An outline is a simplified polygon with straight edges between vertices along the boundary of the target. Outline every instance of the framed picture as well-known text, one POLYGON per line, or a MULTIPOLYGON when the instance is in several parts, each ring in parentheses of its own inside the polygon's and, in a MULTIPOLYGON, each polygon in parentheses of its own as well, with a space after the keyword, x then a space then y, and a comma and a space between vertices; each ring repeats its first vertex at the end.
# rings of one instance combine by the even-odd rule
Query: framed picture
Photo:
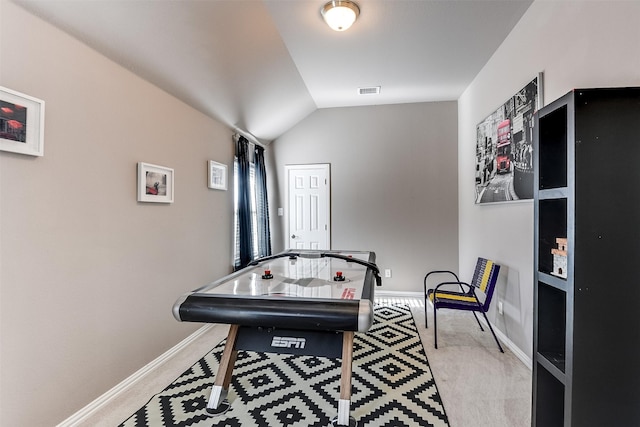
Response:
POLYGON ((137 200, 141 202, 166 203, 173 203, 174 199, 174 170, 166 167, 140 162, 138 164, 138 183, 137 200))
POLYGON ((0 86, 0 150, 35 156, 43 156, 44 152, 44 101, 0 86))
POLYGON ((222 190, 227 191, 227 166, 224 164, 209 160, 208 163, 208 187, 212 189, 222 190))
POLYGON ((475 204, 481 204, 533 199, 533 129, 535 121, 534 113, 542 106, 542 72, 539 75, 517 92, 496 110, 477 125, 475 163, 475 204))

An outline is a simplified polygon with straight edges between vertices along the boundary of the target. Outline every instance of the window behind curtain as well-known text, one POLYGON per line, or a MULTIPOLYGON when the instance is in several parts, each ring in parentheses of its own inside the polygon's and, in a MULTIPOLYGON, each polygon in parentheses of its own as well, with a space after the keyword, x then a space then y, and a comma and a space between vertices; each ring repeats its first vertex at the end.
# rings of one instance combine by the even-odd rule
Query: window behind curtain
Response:
MULTIPOLYGON (((248 151, 252 153, 249 166, 250 203, 252 251, 251 258, 254 259, 264 256, 271 255, 271 247, 269 239, 260 239, 258 231, 261 227, 259 215, 265 215, 261 224, 266 224, 266 230, 261 230, 269 236, 268 223, 268 215, 266 207, 266 188, 260 189, 256 175, 256 167, 254 150, 248 151), (258 200, 263 200, 264 206, 258 206, 258 200), (260 208, 263 209, 261 214, 260 208)), ((238 206, 239 202, 238 197, 239 192, 238 167, 238 160, 235 156, 234 163, 234 228, 235 232, 234 237, 234 265, 235 269, 243 267, 240 257, 240 228, 238 218, 238 206)))
MULTIPOLYGON (((234 227, 235 231, 234 240, 234 267, 236 268, 240 267, 240 258, 239 254, 240 250, 240 230, 238 220, 238 181, 237 177, 238 173, 238 163, 236 158, 234 161, 234 227)), ((253 250, 252 258, 258 258, 258 252, 257 220, 256 205, 255 171, 255 166, 253 162, 250 163, 250 181, 251 203, 252 232, 253 250)))

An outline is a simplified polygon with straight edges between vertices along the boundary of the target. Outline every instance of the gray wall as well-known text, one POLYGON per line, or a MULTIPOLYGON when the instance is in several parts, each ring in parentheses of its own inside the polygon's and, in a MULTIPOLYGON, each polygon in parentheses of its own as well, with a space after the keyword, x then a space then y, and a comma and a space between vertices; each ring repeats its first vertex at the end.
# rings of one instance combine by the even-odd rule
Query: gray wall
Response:
MULTIPOLYGON (((457 270, 458 248, 457 213, 457 106, 455 101, 366 107, 319 109, 273 143, 273 157, 277 175, 277 197, 272 201, 271 210, 285 206, 285 164, 331 163, 331 240, 333 249, 358 249, 376 251, 380 268, 392 268, 393 278, 383 280, 383 290, 420 292, 426 271, 438 268, 457 270)), ((272 215, 274 248, 280 251, 286 243, 284 218, 272 215)))
POLYGON ((182 103, 8 1, 0 0, 0 85, 40 98, 46 101, 45 154, 42 159, 0 151, 0 426, 49 426, 57 424, 182 340, 201 325, 175 322, 171 313, 172 302, 182 293, 231 272, 232 193, 206 189, 207 159, 231 164, 233 147, 230 130, 182 103), (175 168, 175 204, 145 204, 136 202, 136 164, 139 160, 175 168))
POLYGON ((640 86, 640 1, 574 1, 552 2, 539 0, 534 2, 518 24, 458 101, 459 151, 460 269, 467 272, 480 252, 507 266, 505 281, 497 288, 498 298, 504 300, 504 317, 495 314, 495 303, 489 319, 502 331, 530 358, 532 353, 533 331, 533 202, 484 206, 474 205, 475 132, 477 123, 537 75, 538 71, 544 71, 544 98, 547 104, 575 87, 640 86), (497 239, 498 235, 507 236, 506 240, 497 239))

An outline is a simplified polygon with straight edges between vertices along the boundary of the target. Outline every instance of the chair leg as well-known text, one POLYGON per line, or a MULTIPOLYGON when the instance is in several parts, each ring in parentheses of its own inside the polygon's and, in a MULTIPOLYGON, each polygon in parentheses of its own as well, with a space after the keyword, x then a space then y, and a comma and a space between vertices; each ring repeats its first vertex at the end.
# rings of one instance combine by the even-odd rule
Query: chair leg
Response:
POLYGON ((472 313, 474 316, 481 330, 481 331, 485 331, 484 330, 475 312, 473 310, 472 313))
POLYGON ((425 321, 425 328, 428 328, 427 309, 428 299, 428 295, 425 289, 425 303, 424 307, 425 321))
POLYGON ((437 311, 435 303, 434 304, 434 341, 435 349, 437 349, 438 348, 437 343, 437 319, 436 315, 437 311))
POLYGON ((486 321, 495 340, 502 354, 503 353, 504 353, 503 349, 499 342, 489 321, 484 311, 482 311, 482 313, 486 321))

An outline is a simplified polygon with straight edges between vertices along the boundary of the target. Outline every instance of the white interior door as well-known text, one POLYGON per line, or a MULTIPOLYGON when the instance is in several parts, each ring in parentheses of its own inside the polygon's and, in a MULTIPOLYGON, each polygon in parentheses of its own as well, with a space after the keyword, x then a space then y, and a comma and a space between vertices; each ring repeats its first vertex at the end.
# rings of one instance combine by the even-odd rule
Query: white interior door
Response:
POLYGON ((317 164, 313 165, 286 165, 288 187, 287 194, 288 241, 290 249, 309 249, 330 250, 330 169, 329 164, 317 164))

